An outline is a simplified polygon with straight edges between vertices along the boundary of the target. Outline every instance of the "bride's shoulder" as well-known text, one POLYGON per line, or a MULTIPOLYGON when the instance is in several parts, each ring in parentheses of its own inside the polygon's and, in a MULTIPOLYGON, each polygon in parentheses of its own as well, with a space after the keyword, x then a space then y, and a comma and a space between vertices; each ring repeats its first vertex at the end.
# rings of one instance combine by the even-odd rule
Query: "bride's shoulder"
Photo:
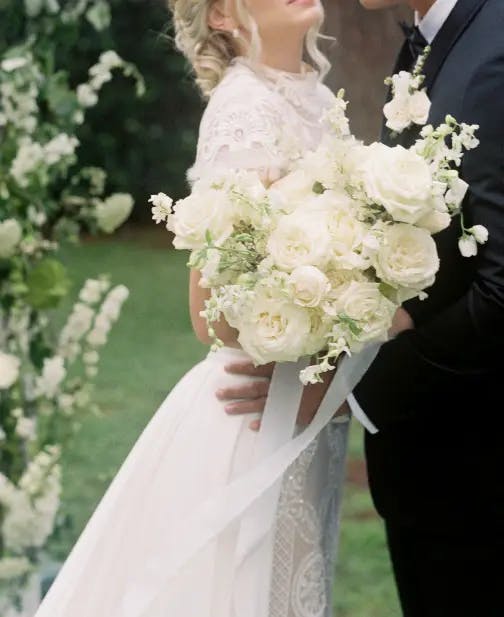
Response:
POLYGON ((268 86, 253 69, 244 62, 238 60, 233 62, 226 72, 223 78, 213 92, 204 111, 201 124, 203 128, 210 122, 239 115, 244 113, 251 117, 274 113, 278 107, 276 100, 268 86))

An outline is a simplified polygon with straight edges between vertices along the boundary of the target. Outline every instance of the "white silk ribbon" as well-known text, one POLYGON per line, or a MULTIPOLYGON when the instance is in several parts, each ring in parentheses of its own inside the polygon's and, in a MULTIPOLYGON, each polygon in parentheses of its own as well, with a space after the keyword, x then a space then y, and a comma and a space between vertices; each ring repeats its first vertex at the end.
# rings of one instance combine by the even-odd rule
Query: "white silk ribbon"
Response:
POLYGON ((379 345, 373 344, 359 353, 343 359, 312 423, 298 435, 292 438, 302 387, 299 378, 300 363, 281 366, 272 387, 263 421, 257 461, 251 469, 219 490, 188 517, 181 521, 177 529, 170 528, 164 537, 159 537, 160 548, 155 554, 163 556, 161 563, 154 557, 143 567, 143 580, 132 581, 131 601, 124 604, 128 607, 125 617, 148 617, 149 609, 157 594, 184 566, 197 553, 240 517, 245 524, 241 529, 238 556, 238 561, 243 559, 270 524, 275 512, 281 479, 288 468, 327 425, 366 372, 378 353, 379 345), (271 488, 263 503, 264 509, 255 507, 271 488))

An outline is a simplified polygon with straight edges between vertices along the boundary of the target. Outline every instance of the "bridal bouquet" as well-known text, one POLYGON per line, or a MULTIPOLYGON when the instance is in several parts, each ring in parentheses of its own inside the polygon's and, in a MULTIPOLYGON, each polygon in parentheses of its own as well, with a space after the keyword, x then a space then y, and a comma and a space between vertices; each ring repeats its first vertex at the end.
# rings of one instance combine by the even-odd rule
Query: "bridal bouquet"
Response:
MULTIPOLYGON (((167 221, 167 227, 175 234, 174 247, 191 251, 189 266, 202 271, 201 285, 212 290, 204 312, 211 337, 216 335, 211 325, 223 316, 238 332, 238 342, 256 363, 295 361, 304 356, 316 356, 316 361, 301 373, 303 383, 319 381, 321 373, 332 369, 339 354, 357 352, 367 343, 385 341, 397 308, 407 299, 427 297, 425 290, 433 284, 440 264, 433 235, 447 227, 460 207, 468 187, 457 171, 465 151, 476 147, 475 126, 462 125, 449 115, 440 127, 425 126, 418 141, 409 149, 376 143, 365 145, 350 134, 342 91, 325 119, 332 128, 321 146, 301 159, 285 177, 266 188, 257 173, 232 171, 196 182, 190 196, 175 203, 163 193, 151 197, 155 222, 167 221)), ((470 237, 483 243, 487 230, 478 226, 463 232, 463 243, 470 237)))

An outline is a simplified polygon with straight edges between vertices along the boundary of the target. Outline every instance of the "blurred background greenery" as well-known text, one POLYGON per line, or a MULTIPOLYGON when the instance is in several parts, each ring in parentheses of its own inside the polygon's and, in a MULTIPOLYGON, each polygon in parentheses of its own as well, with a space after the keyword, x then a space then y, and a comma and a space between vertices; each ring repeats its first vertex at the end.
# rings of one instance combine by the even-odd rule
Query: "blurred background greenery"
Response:
MULTIPOLYGON (((187 275, 184 255, 170 250, 168 234, 151 224, 147 196, 162 190, 177 198, 187 192, 185 173, 194 160, 198 124, 203 106, 183 59, 173 50, 168 14, 162 0, 112 0, 112 27, 98 34, 91 28, 68 33, 56 61, 64 68, 71 65, 76 84, 84 80, 88 66, 95 62, 101 48, 115 48, 122 57, 136 64, 146 79, 147 95, 139 100, 132 95, 131 84, 119 77, 105 87, 100 105, 91 111, 80 133, 82 164, 102 165, 109 173, 109 190, 132 192, 137 204, 131 224, 112 241, 89 241, 79 247, 65 250, 63 257, 73 274, 75 291, 88 276, 101 272, 111 273, 112 281, 125 283, 131 290, 131 297, 105 351, 96 389, 104 415, 85 419, 81 430, 65 453, 65 525, 50 544, 54 558, 63 560, 129 449, 172 386, 206 352, 191 332, 187 308, 187 275)), ((335 607, 337 617, 399 617, 399 611, 381 523, 373 509, 367 489, 361 430, 353 426, 338 574, 336 582, 335 607)), ((327 0, 328 30, 338 41, 327 50, 335 65, 328 82, 334 89, 345 86, 354 104, 350 111, 355 133, 371 139, 378 134, 380 109, 383 98, 383 78, 389 71, 399 38, 396 22, 402 12, 365 13, 356 0, 327 0)), ((9 17, 10 0, 0 0, 0 41, 15 40, 17 23, 9 17)), ((66 315, 73 298, 60 310, 66 315)))

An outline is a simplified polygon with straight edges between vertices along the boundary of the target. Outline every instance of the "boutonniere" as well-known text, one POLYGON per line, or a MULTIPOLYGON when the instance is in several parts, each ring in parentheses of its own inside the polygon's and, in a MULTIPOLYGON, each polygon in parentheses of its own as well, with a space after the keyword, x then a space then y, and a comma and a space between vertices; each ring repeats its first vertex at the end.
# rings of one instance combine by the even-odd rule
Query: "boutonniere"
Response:
POLYGON ((432 48, 428 46, 416 62, 413 72, 402 71, 386 79, 384 83, 392 89, 392 99, 384 107, 384 114, 387 120, 386 125, 393 133, 398 134, 414 125, 424 126, 428 119, 431 103, 425 88, 422 88, 425 78, 423 71, 426 60, 432 48))

